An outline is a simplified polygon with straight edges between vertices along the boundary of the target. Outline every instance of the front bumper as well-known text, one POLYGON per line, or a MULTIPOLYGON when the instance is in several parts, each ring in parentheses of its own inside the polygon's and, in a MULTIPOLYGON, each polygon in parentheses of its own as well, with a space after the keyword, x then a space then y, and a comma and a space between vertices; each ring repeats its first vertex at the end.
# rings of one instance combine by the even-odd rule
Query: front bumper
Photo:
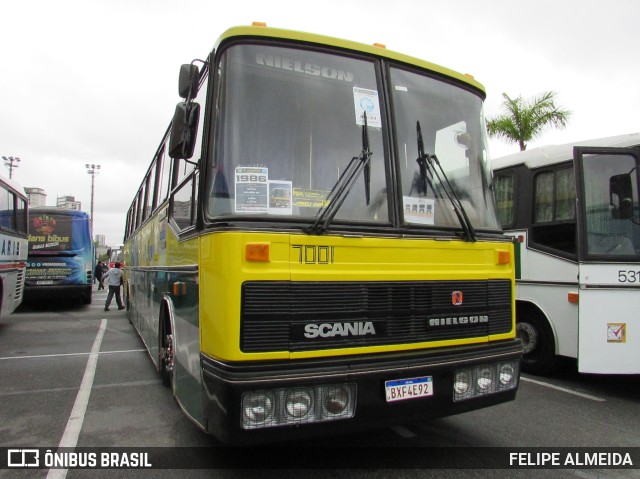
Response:
POLYGON ((298 438, 333 434, 380 427, 411 421, 433 419, 469 411, 513 400, 516 396, 518 376, 514 388, 463 400, 454 400, 453 386, 455 371, 511 361, 518 363, 522 353, 521 341, 515 339, 496 343, 395 353, 288 361, 225 363, 201 355, 204 392, 205 429, 226 443, 243 444, 290 440, 298 438), (355 411, 352 417, 335 421, 285 425, 255 429, 243 428, 242 395, 247 392, 273 389, 300 388, 322 385, 355 384, 355 411), (386 401, 385 382, 416 377, 432 377, 433 392, 431 396, 392 402, 386 401))

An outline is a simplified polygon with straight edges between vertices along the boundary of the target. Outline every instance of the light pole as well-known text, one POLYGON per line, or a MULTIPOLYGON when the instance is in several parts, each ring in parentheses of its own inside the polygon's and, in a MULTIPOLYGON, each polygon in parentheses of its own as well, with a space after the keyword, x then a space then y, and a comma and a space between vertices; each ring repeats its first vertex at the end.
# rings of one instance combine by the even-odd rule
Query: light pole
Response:
POLYGON ((91 236, 93 242, 93 228, 94 206, 94 193, 95 175, 99 174, 99 171, 101 167, 99 164, 86 164, 87 172, 91 177, 91 194, 90 213, 91 219, 90 217, 91 236))
POLYGON ((16 157, 8 156, 10 157, 2 156, 3 159, 5 163, 5 165, 9 170, 9 179, 12 179, 12 173, 14 168, 18 168, 18 163, 20 163, 20 158, 16 157))

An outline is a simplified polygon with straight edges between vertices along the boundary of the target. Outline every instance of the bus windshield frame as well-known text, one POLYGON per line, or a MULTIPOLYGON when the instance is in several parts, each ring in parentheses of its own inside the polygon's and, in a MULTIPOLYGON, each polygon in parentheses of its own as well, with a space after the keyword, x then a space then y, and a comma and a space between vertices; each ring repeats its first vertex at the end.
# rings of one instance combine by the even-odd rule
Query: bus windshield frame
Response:
POLYGON ((209 159, 203 209, 206 224, 213 225, 247 222, 266 228, 309 227, 328 204, 330 192, 351 160, 362 152, 362 132, 365 114, 371 155, 369 168, 353 183, 331 224, 330 230, 393 231, 405 234, 460 234, 463 229, 433 172, 427 170, 426 188, 418 188, 419 172, 416 121, 422 124, 426 154, 437 156, 470 218, 473 228, 484 233, 500 233, 500 228, 492 192, 483 109, 484 92, 459 82, 384 59, 254 40, 250 43, 235 42, 217 52, 215 72, 216 123, 215 136, 211 139, 213 158, 209 159))

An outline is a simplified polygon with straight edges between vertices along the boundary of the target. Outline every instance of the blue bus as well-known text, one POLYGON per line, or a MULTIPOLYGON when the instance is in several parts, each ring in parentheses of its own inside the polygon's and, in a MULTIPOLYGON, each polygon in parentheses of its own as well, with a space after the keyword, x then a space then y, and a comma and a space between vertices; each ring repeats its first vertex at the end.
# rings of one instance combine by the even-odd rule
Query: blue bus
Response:
POLYGON ((93 261, 94 257, 91 236, 89 215, 85 212, 55 207, 34 207, 29 209, 29 242, 25 289, 25 300, 54 298, 59 299, 69 299, 78 298, 85 304, 90 304, 92 296, 93 261))

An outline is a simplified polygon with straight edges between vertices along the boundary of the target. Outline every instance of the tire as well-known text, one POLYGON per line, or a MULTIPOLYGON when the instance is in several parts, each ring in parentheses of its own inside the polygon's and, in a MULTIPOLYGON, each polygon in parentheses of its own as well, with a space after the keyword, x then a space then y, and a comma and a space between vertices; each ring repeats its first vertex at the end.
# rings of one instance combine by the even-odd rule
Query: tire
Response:
POLYGON ((173 338, 168 320, 166 319, 164 314, 161 314, 159 334, 159 369, 163 384, 168 387, 171 386, 172 382, 174 367, 174 351, 173 338))
POLYGON ((516 331, 517 337, 521 340, 524 350, 521 365, 523 371, 538 374, 548 374, 552 372, 556 366, 555 343, 552 331, 545 317, 540 312, 524 309, 518 309, 517 318, 516 331))
POLYGON ((81 297, 82 304, 83 304, 87 305, 92 303, 92 294, 90 289, 89 291, 84 293, 81 297))
POLYGON ((125 296, 124 301, 126 309, 125 309, 128 321, 132 324, 133 324, 132 317, 132 311, 130 297, 130 292, 127 284, 126 290, 124 292, 125 296))

